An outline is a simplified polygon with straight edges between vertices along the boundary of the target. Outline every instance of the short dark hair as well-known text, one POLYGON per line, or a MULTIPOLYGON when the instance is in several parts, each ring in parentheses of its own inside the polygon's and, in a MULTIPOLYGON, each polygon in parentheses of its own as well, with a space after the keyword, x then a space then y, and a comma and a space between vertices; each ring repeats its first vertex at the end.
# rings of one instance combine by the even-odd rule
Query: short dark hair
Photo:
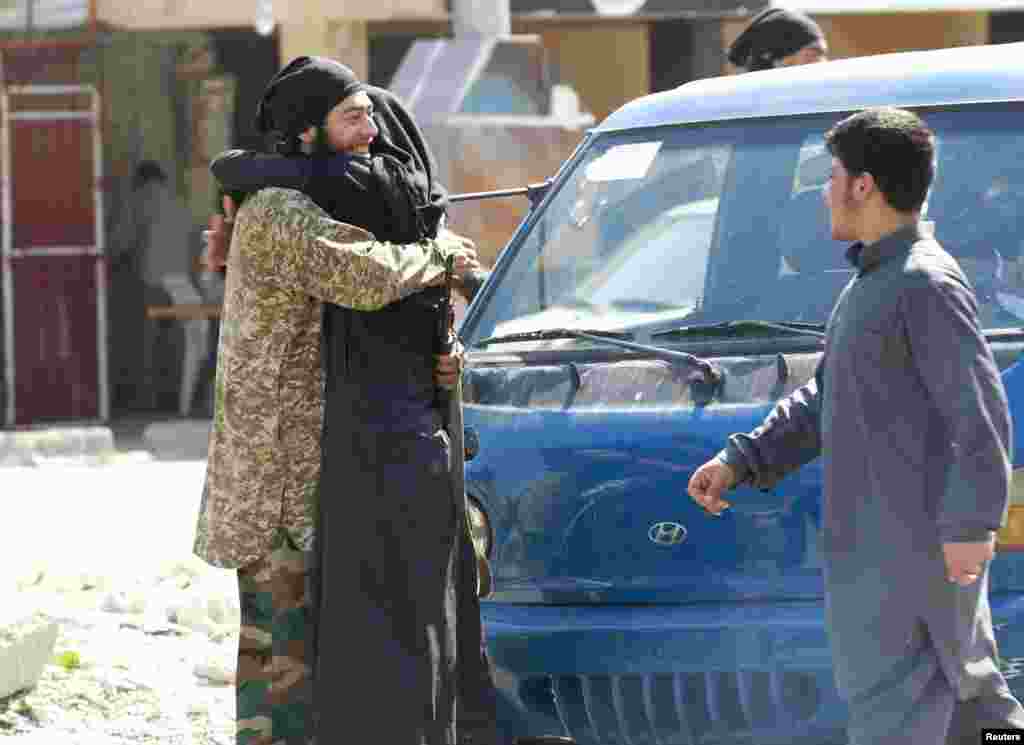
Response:
POLYGON ((825 140, 830 153, 839 160, 851 175, 871 174, 888 204, 895 209, 904 212, 914 212, 922 208, 935 174, 934 134, 915 113, 902 109, 883 107, 865 110, 844 119, 826 133, 825 140))
POLYGON ((156 162, 151 160, 146 160, 139 163, 135 170, 133 182, 135 188, 137 189, 152 181, 163 183, 167 183, 167 177, 165 172, 161 166, 156 162))

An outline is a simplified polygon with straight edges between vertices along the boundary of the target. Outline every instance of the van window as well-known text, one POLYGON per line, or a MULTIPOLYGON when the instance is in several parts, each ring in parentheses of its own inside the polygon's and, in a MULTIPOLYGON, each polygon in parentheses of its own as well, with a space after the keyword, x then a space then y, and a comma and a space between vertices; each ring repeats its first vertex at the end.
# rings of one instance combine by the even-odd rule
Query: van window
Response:
MULTIPOLYGON (((756 120, 701 126, 680 126, 611 133, 594 138, 519 242, 509 247, 514 253, 467 327, 467 340, 554 328, 650 331, 687 324, 749 319, 825 323, 838 294, 853 276, 844 245, 831 239, 824 194, 832 161, 822 136, 843 115, 824 115, 772 120, 756 120)), ((937 238, 960 263, 977 293, 985 327, 1016 327, 1024 323, 1024 219, 1024 141, 1006 123, 1015 119, 991 105, 923 113, 939 140, 937 176, 928 202, 927 219, 935 221, 937 238)))
POLYGON ((715 143, 691 143, 685 132, 668 130, 655 137, 612 137, 588 151, 575 170, 573 178, 558 191, 518 251, 516 264, 504 278, 491 305, 496 312, 486 324, 489 333, 505 334, 557 325, 583 328, 618 327, 629 320, 667 313, 673 317, 684 315, 700 303, 719 194, 732 147, 715 143))

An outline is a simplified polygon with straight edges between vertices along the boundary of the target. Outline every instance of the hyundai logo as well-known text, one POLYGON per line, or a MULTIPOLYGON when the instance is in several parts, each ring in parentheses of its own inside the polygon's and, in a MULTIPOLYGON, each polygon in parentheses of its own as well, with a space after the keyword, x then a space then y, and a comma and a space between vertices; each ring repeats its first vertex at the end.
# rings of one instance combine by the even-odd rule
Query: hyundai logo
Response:
POLYGON ((687 529, 680 523, 664 521, 655 523, 651 526, 648 532, 648 536, 652 543, 661 546, 672 546, 677 545, 685 541, 687 537, 687 529))

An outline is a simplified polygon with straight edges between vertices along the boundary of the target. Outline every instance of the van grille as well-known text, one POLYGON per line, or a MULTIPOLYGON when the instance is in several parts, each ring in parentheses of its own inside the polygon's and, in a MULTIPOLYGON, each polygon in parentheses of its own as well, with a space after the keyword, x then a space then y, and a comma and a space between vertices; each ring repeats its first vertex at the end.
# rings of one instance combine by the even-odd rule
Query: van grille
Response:
POLYGON ((794 734, 807 729, 828 699, 834 696, 831 684, 816 673, 751 671, 630 675, 556 676, 533 680, 524 689, 532 704, 557 716, 565 732, 581 745, 702 745, 719 742, 766 741, 792 742, 794 734))

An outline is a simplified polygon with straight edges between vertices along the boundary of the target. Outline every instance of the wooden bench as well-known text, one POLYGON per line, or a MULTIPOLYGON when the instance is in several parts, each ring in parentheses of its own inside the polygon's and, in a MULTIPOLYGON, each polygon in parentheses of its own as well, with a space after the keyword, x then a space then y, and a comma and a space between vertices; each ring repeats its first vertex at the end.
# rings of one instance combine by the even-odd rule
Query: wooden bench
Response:
POLYGON ((145 309, 146 318, 152 320, 179 320, 177 321, 220 319, 222 306, 218 304, 174 304, 172 305, 147 305, 145 309))

